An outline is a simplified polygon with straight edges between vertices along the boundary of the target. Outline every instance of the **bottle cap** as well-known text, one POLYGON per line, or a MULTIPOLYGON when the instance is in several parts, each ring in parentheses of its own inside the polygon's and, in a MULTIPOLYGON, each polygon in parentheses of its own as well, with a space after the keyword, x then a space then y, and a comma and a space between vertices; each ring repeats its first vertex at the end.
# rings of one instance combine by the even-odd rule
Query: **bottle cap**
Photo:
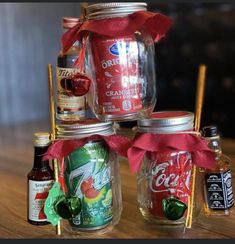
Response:
POLYGON ((63 17, 62 20, 62 24, 63 28, 69 29, 72 28, 80 22, 80 19, 79 18, 69 17, 63 17))
POLYGON ((33 142, 34 140, 34 146, 38 147, 42 147, 47 146, 50 144, 50 134, 47 132, 36 132, 35 134, 34 132, 34 137, 33 142))
POLYGON ((217 126, 215 125, 210 125, 208 126, 204 126, 202 129, 202 136, 205 137, 214 137, 219 135, 217 126))

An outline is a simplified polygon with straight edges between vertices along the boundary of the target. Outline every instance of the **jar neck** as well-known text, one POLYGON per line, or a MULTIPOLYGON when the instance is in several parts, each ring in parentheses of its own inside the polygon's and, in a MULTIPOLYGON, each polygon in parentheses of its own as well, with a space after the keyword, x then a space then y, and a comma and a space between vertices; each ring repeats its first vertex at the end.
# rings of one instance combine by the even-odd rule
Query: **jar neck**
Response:
POLYGON ((217 155, 221 155, 222 151, 220 141, 220 136, 216 136, 214 137, 204 137, 204 140, 205 138, 208 142, 208 144, 209 148, 213 150, 217 155))
POLYGON ((49 162, 48 160, 44 161, 42 159, 48 148, 48 146, 43 147, 39 147, 35 146, 34 149, 34 163, 33 168, 40 169, 49 167, 49 162))

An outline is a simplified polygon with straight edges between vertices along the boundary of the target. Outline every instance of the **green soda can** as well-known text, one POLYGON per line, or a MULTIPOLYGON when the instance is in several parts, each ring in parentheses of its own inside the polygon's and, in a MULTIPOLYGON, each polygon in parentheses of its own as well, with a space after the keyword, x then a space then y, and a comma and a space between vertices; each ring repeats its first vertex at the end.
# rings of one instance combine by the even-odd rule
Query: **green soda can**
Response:
POLYGON ((108 165, 109 157, 109 153, 108 149, 103 142, 90 142, 71 153, 65 160, 67 167, 65 174, 65 181, 68 188, 68 195, 79 197, 82 201, 82 209, 80 214, 70 220, 71 225, 78 228, 84 228, 88 230, 101 228, 107 225, 113 219, 112 202, 112 192, 111 181, 110 166, 108 165))
MULTIPOLYGON (((89 141, 83 146, 75 150, 64 159, 65 164, 65 168, 63 176, 67 190, 67 195, 70 197, 77 197, 81 199, 81 211, 78 215, 74 216, 68 220, 67 229, 73 231, 81 233, 102 230, 104 232, 109 229, 104 227, 111 227, 118 223, 122 210, 122 203, 121 188, 119 174, 119 165, 116 153, 112 152, 103 140, 98 140, 96 141, 89 141)), ((101 122, 94 118, 80 121, 76 123, 64 123, 57 125, 57 138, 70 139, 78 139, 88 137, 95 134, 104 135, 114 135, 113 122, 101 122)))

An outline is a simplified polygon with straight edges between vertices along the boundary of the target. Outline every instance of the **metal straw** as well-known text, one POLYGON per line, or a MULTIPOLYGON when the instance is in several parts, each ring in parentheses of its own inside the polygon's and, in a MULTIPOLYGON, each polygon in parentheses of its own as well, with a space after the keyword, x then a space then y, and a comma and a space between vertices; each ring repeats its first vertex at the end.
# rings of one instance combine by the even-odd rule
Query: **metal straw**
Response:
MULTIPOLYGON (((48 75, 49 89, 50 107, 50 113, 51 131, 51 142, 53 143, 55 139, 55 114, 54 99, 53 82, 52 69, 52 65, 50 64, 48 64, 48 75)), ((58 168, 58 161, 54 159, 52 160, 54 171, 54 177, 56 182, 58 182, 59 169, 58 168)), ((61 227, 60 222, 59 220, 56 226, 56 233, 57 235, 61 235, 61 227)))
MULTIPOLYGON (((202 109, 204 97, 205 85, 206 69, 206 65, 202 64, 199 67, 198 77, 197 84, 196 98, 195 115, 195 122, 194 127, 196 132, 199 132, 200 128, 201 118, 202 109)), ((196 176, 196 168, 195 164, 193 164, 192 171, 191 191, 191 196, 189 196, 188 210, 185 227, 187 228, 191 228, 192 226, 193 211, 194 205, 195 188, 196 176)))

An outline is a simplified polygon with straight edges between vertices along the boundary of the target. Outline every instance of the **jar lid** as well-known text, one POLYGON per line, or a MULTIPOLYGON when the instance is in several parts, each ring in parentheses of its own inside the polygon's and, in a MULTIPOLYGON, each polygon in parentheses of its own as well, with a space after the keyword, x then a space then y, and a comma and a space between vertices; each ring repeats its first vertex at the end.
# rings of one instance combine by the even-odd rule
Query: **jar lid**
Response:
POLYGON ((33 137, 34 146, 38 147, 42 147, 47 146, 50 144, 50 134, 47 132, 37 132, 35 133, 34 134, 34 139, 33 137))
POLYGON ((59 124, 56 125, 56 137, 59 138, 69 139, 70 138, 81 138, 90 136, 94 134, 107 135, 114 134, 113 123, 111 122, 102 122, 99 120, 95 118, 89 118, 75 122, 63 122, 59 124))
POLYGON ((184 111, 163 111, 159 112, 154 112, 149 119, 142 119, 137 121, 138 131, 141 132, 166 133, 169 133, 182 131, 189 130, 193 129, 194 123, 194 115, 192 112, 184 111))
POLYGON ((146 11, 147 9, 147 3, 143 2, 111 2, 107 3, 103 3, 91 4, 87 6, 86 11, 86 18, 89 19, 109 18, 110 17, 121 17, 132 13, 138 11, 146 11))

